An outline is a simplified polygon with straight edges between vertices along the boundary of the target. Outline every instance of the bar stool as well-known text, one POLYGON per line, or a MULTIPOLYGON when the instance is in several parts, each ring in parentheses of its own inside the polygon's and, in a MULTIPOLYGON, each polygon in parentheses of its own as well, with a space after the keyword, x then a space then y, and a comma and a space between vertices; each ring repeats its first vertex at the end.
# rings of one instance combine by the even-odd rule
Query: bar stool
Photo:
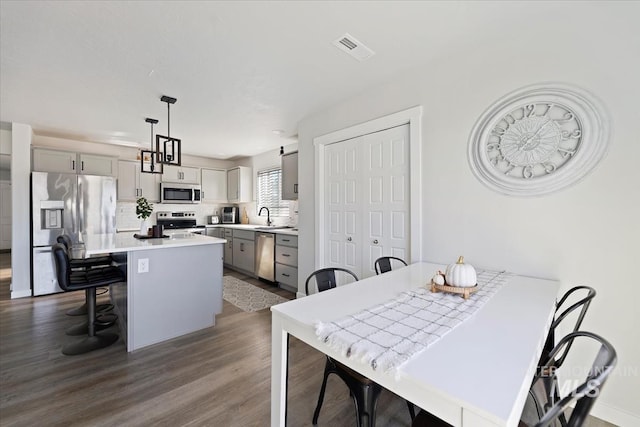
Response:
POLYGON ((118 340, 119 335, 110 333, 96 333, 96 288, 125 281, 127 276, 118 268, 111 266, 72 271, 69 257, 64 244, 58 243, 52 246, 52 251, 56 267, 56 273, 59 286, 66 292, 81 290, 85 290, 88 314, 88 326, 87 337, 82 341, 63 346, 62 353, 66 355, 78 355, 109 346, 118 340))
MULTIPOLYGON (((97 257, 78 259, 70 259, 70 263, 72 270, 77 269, 83 269, 108 266, 112 264, 113 260, 111 256, 102 256, 97 257)), ((78 316, 87 314, 87 306, 86 302, 82 305, 70 310, 65 313, 70 316, 78 316)), ((67 235, 64 234, 57 237, 57 242, 63 244, 66 248, 68 254, 72 248, 72 243, 71 238, 67 235)), ((98 304, 95 309, 99 313, 107 312, 113 309, 113 304, 98 304)), ((73 330, 67 330, 67 335, 81 335, 86 333, 86 328, 83 330, 79 328, 73 327, 73 330)))

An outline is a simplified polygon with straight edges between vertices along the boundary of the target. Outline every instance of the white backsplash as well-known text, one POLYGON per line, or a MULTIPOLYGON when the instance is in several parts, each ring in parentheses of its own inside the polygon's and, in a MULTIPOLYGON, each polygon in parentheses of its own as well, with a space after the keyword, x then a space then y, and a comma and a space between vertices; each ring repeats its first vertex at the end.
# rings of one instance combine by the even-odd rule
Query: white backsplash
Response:
MULTIPOLYGON (((283 226, 288 226, 297 227, 298 221, 298 200, 288 201, 290 213, 288 217, 271 217, 274 225, 283 226)), ((258 216, 255 201, 250 203, 243 203, 239 204, 240 208, 240 218, 242 218, 243 210, 246 209, 250 224, 266 224, 267 217, 265 213, 263 216, 258 216)))
MULTIPOLYGON (((167 211, 173 212, 178 211, 194 211, 196 214, 196 221, 198 225, 206 224, 209 216, 218 213, 223 205, 213 204, 169 204, 153 203, 153 212, 150 218, 151 225, 156 225, 156 212, 167 211)), ((139 229, 141 220, 136 217, 136 202, 117 202, 116 219, 116 227, 118 230, 131 229, 139 229)))

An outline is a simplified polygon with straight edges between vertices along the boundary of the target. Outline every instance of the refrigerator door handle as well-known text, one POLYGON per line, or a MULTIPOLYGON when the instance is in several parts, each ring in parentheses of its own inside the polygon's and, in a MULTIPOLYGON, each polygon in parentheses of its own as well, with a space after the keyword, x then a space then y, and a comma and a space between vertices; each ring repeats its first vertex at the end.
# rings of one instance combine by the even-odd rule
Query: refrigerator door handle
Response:
POLYGON ((84 198, 82 182, 80 179, 78 182, 78 194, 77 198, 78 206, 78 217, 79 227, 78 231, 79 239, 84 230, 85 225, 84 222, 84 198))

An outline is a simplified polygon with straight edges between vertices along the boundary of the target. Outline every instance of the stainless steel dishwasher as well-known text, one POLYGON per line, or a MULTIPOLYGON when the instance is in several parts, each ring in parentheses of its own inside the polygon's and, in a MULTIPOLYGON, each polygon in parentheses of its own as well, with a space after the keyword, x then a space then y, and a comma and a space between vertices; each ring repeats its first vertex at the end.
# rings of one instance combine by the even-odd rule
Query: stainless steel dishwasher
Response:
POLYGON ((275 266, 275 235, 272 233, 264 233, 256 232, 256 275, 260 278, 273 282, 275 279, 274 264, 275 266))

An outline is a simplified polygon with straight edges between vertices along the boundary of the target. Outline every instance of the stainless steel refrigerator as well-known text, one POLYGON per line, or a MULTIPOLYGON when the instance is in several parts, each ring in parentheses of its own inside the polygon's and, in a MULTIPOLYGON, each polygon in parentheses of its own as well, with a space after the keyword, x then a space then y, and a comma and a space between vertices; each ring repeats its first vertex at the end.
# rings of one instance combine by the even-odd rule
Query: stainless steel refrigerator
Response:
POLYGON ((57 283, 53 258, 51 252, 51 246, 56 243, 57 237, 62 234, 69 235, 74 243, 82 243, 86 234, 114 233, 116 229, 116 179, 112 177, 55 173, 32 172, 31 192, 32 196, 32 292, 34 296, 62 292, 57 283))

